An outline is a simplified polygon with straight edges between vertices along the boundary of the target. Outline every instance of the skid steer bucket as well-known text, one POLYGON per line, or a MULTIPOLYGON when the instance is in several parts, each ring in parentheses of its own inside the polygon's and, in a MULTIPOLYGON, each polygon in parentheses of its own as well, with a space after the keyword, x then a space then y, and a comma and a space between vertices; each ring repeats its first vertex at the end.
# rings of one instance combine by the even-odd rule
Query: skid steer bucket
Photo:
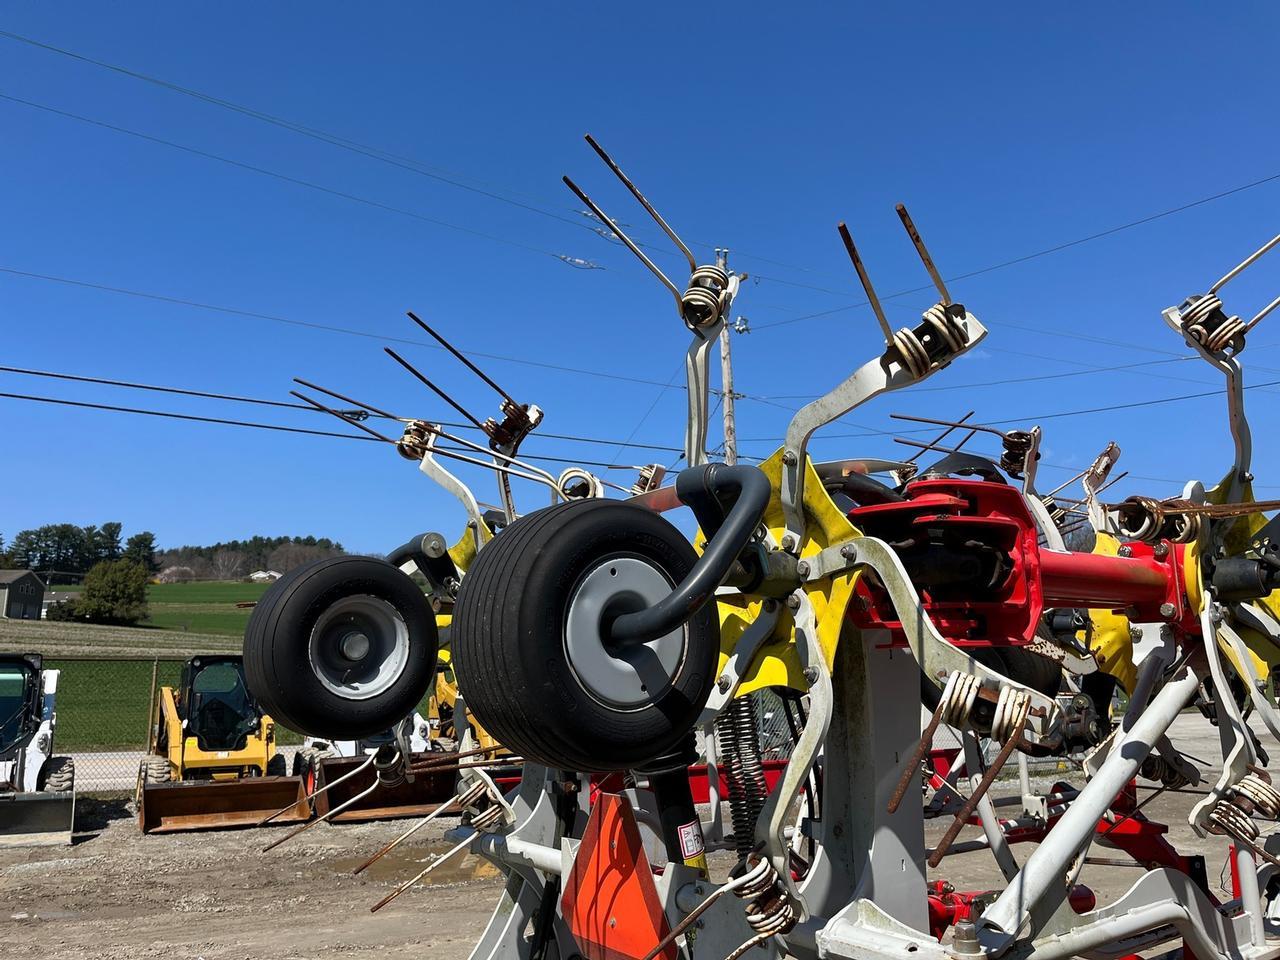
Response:
MULTIPOLYGON (((439 805, 454 797, 457 771, 417 774, 412 782, 406 781, 394 787, 381 786, 366 797, 331 818, 331 822, 351 822, 419 816, 431 813, 439 805)), ((319 760, 316 773, 316 790, 334 784, 315 798, 315 814, 322 816, 357 796, 373 784, 376 775, 371 767, 345 781, 337 782, 339 778, 361 765, 366 757, 330 757, 319 760)), ((440 754, 418 754, 413 759, 428 757, 438 758, 440 754)))
POLYGON ((0 848, 15 847, 69 845, 72 841, 75 798, 74 791, 60 792, 20 793, 0 793, 0 848))
POLYGON ((301 779, 297 777, 250 777, 226 782, 202 781, 173 782, 143 785, 139 795, 138 815, 142 833, 161 833, 224 828, 255 826, 267 817, 292 804, 292 808, 272 820, 273 824, 299 823, 308 820, 311 814, 301 779))

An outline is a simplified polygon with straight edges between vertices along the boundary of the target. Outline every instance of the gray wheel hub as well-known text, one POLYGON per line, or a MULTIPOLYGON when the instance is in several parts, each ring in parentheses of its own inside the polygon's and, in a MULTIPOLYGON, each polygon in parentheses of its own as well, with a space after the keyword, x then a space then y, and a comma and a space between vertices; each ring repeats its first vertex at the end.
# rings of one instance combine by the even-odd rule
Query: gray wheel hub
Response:
POLYGON ((321 614, 311 632, 308 650, 310 666, 314 675, 327 690, 347 700, 364 700, 386 692, 402 675, 409 660, 409 632, 404 618, 396 608, 380 598, 369 595, 353 595, 337 601, 321 614))
POLYGON ((570 666, 578 682, 589 695, 605 704, 625 709, 637 709, 649 703, 673 682, 685 656, 686 641, 684 627, 646 643, 618 643, 607 636, 606 625, 621 614, 634 612, 656 604, 670 593, 674 586, 660 570, 644 560, 628 557, 606 560, 588 572, 579 583, 569 602, 565 631, 565 651, 570 666))

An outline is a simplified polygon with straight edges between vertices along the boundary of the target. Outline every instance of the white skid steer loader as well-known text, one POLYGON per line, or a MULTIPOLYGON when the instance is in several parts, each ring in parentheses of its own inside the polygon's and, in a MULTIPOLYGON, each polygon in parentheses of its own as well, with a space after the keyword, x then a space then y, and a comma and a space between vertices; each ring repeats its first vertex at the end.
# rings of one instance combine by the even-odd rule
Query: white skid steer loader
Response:
POLYGON ((53 756, 56 720, 55 701, 59 670, 45 670, 38 654, 0 654, 0 847, 71 844, 74 821, 74 764, 70 757, 53 756))

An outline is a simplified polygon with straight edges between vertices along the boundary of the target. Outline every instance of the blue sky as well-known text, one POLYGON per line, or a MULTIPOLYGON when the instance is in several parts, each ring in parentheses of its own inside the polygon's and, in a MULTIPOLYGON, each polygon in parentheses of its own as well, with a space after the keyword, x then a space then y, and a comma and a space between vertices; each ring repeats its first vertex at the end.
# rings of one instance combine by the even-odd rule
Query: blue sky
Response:
MULTIPOLYGON (((834 225, 847 220, 882 295, 928 283, 892 209, 906 201, 945 276, 964 275, 1280 173, 1273 60, 1279 13, 1273 5, 1152 4, 958 7, 646 4, 642 15, 605 4, 77 6, 6 4, 0 28, 411 159, 468 190, 71 58, 0 37, 0 93, 405 211, 391 211, 1 98, 3 202, 0 267, 364 332, 362 337, 0 272, 0 364, 286 400, 295 374, 411 417, 457 419, 381 352, 382 336, 427 341, 402 315, 413 309, 465 349, 526 361, 479 360, 509 392, 546 410, 545 432, 678 447, 683 429, 682 357, 688 338, 668 295, 625 250, 590 233, 559 176, 567 172, 657 251, 680 284, 679 261, 580 138, 593 132, 702 257, 721 244, 750 276, 736 307, 754 330, 734 340, 738 390, 757 398, 738 403, 744 453, 767 456, 801 398, 825 391, 881 347, 834 225), (605 269, 574 270, 554 254, 590 259, 605 269)), ((899 456, 889 411, 1030 423, 1047 414, 1100 407, 1103 413, 1046 419, 1045 486, 1057 485, 1113 438, 1133 474, 1115 493, 1176 494, 1183 478, 1217 479, 1231 462, 1221 398, 1118 409, 1120 405, 1218 389, 1219 376, 1198 359, 1101 373, 1091 370, 1190 355, 1159 312, 1208 284, 1280 228, 1280 179, 1113 235, 954 283, 953 291, 992 331, 984 346, 919 388, 875 401, 815 441, 816 456, 899 456)), ((7 429, 0 534, 47 522, 123 521, 128 532, 148 527, 165 547, 265 533, 330 535, 355 550, 384 551, 421 529, 460 530, 461 510, 405 461, 383 446, 1 400, 7 429)), ((327 416, 0 374, 0 391, 329 429, 327 416)), ((1260 493, 1280 496, 1276 388, 1249 391, 1260 493)), ((484 416, 497 399, 448 356, 424 343, 396 347, 484 416)), ((675 454, 534 437, 526 453, 633 465, 675 454)), ((1280 292, 1280 252, 1228 287, 1227 308, 1247 317, 1280 292)), ((1280 380, 1280 314, 1259 326, 1244 356, 1249 383, 1280 380)), ((926 291, 887 301, 892 324, 912 324, 933 299, 926 291)), ((496 497, 489 475, 461 467, 485 499, 496 497)), ((519 491, 526 510, 544 502, 536 490, 519 491)))

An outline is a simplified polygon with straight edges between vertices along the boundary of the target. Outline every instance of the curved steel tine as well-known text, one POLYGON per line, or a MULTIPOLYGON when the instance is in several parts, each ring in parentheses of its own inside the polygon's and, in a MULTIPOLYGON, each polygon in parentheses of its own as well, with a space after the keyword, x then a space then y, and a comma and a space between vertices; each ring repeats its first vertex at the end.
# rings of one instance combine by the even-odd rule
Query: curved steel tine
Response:
POLYGON ((1218 290, 1248 267, 1258 260, 1261 256, 1280 243, 1280 234, 1266 243, 1235 267, 1209 288, 1208 293, 1215 294, 1218 290))
POLYGON ((467 456, 463 454, 441 448, 437 446, 431 452, 436 455, 468 463, 499 472, 505 473, 515 477, 550 486, 559 493, 559 489, 557 485, 546 477, 533 474, 527 474, 496 463, 467 456))
POLYGON ((893 335, 877 296, 846 224, 842 220, 837 227, 847 251, 882 330, 886 345, 893 345, 893 335))
POLYGON ((332 390, 310 382, 298 377, 294 377, 293 381, 303 386, 313 389, 367 411, 383 418, 401 422, 405 422, 406 418, 397 416, 366 403, 361 402, 332 390))
POLYGON ((1268 305, 1248 322, 1243 330, 1246 334, 1253 329, 1262 319, 1280 305, 1280 297, 1277 297, 1268 305))
POLYGON ((959 427, 972 429, 1003 437, 1005 432, 993 427, 983 424, 977 424, 961 421, 952 421, 898 413, 889 413, 890 418, 930 424, 941 426, 959 427))
POLYGON ((896 211, 902 222, 915 248, 941 297, 941 301, 944 306, 949 306, 952 302, 950 295, 926 247, 905 206, 900 203, 896 205, 896 211))
POLYGON ((696 260, 689 249, 675 232, 644 196, 610 156, 591 135, 587 134, 585 138, 587 142, 606 164, 624 184, 686 257, 691 273, 697 269, 696 260))
POLYGON ((390 347, 384 347, 384 351, 422 383, 430 389, 459 413, 468 419, 477 428, 483 429, 483 423, 450 396, 421 373, 411 364, 390 347))
POLYGON ((434 869, 467 847, 473 842, 480 831, 501 818, 501 806, 494 805, 476 817, 472 824, 473 832, 448 851, 440 856, 411 879, 403 883, 371 908, 371 912, 376 912, 391 902, 418 882, 434 869))
POLYGON ((331 810, 323 816, 303 824, 291 832, 262 848, 263 853, 267 852, 321 822, 325 822, 371 794, 381 785, 381 781, 375 778, 374 782, 370 787, 331 810))
POLYGON ((332 409, 297 391, 289 391, 290 395, 294 396, 322 411, 331 414, 347 423, 360 429, 378 439, 393 445, 396 441, 339 411, 332 409))
POLYGON ((453 355, 508 402, 517 407, 521 406, 512 397, 465 355, 412 311, 407 311, 407 316, 432 337, 445 349, 453 355))
POLYGON ((480 799, 488 786, 481 781, 477 781, 471 787, 443 803, 408 829, 388 843, 353 871, 353 875, 359 874, 390 852, 418 831, 432 822, 446 811, 456 805, 466 806, 480 799))
POLYGON ((615 235, 635 254, 674 296, 679 310, 683 311, 683 303, 681 299, 681 292, 672 282, 634 242, 590 199, 567 175, 561 178, 581 201, 585 204, 614 231, 615 235))
MULTIPOLYGON (((938 444, 958 428, 955 424, 947 427, 933 441, 934 444, 938 444)), ((929 448, 924 448, 904 461, 911 464, 916 461, 929 448)), ((970 410, 959 419, 958 423, 963 423, 975 414, 975 410, 970 410)), ((973 436, 976 431, 971 430, 967 437, 958 444, 958 447, 963 445, 973 436)))
POLYGON ((475 443, 464 438, 446 433, 442 430, 436 430, 432 424, 432 432, 443 438, 462 445, 478 452, 484 453, 542 477, 558 490, 558 486, 552 474, 540 468, 512 456, 475 443))
MULTIPOLYGON (((372 764, 374 757, 371 753, 364 762, 352 770, 305 797, 304 801, 309 803, 322 793, 354 776, 372 764)), ((262 827, 295 806, 296 802, 285 807, 256 824, 262 827)))

